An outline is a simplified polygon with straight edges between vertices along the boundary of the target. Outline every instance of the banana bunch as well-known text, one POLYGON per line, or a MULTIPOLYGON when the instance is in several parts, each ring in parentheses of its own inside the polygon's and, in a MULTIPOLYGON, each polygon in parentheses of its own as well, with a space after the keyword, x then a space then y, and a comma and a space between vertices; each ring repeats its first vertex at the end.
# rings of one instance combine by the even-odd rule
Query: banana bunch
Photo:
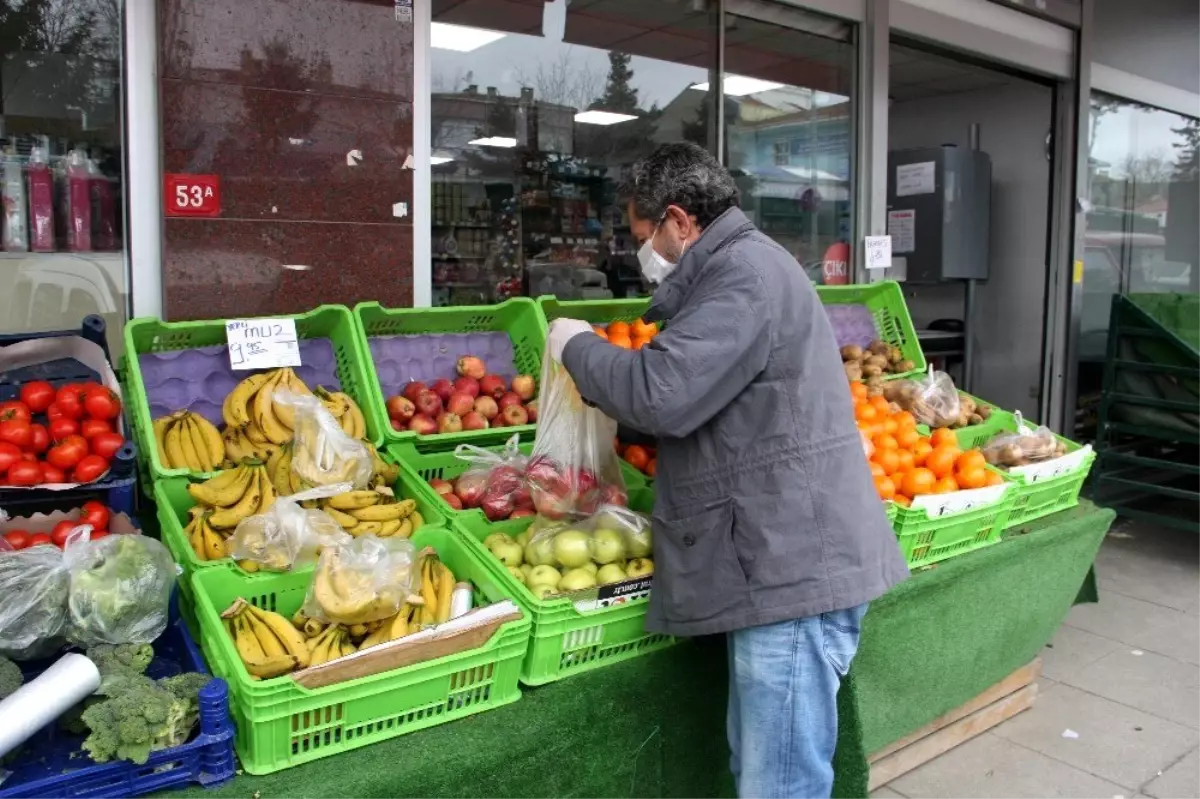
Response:
POLYGON ((317 666, 354 653, 357 649, 352 641, 350 629, 340 624, 330 624, 324 628, 320 634, 307 642, 310 649, 310 666, 317 666))
POLYGON ((395 537, 408 538, 425 523, 413 499, 397 500, 390 489, 364 490, 347 492, 321 500, 319 506, 344 529, 353 536, 374 535, 381 538, 395 537))
POLYGON ((204 482, 189 484, 187 490, 200 508, 201 517, 206 525, 225 536, 229 535, 241 520, 264 511, 274 504, 277 494, 263 463, 256 460, 248 460, 204 482))
POLYGON ((197 505, 192 508, 190 521, 184 532, 197 558, 202 561, 217 560, 226 557, 227 553, 225 537, 211 526, 208 521, 212 511, 202 506, 197 505))
POLYGON ((421 579, 418 595, 409 598, 394 616, 383 620, 360 642, 359 649, 366 649, 450 620, 451 600, 456 582, 455 574, 437 557, 435 550, 427 546, 419 555, 421 579))
POLYGON ((364 439, 367 433, 364 415, 359 407, 351 397, 343 392, 332 392, 322 387, 318 386, 314 394, 330 412, 333 417, 338 421, 343 431, 350 437, 357 440, 364 439))
POLYGON ((423 599, 417 594, 406 596, 406 586, 410 578, 411 563, 375 564, 374 569, 361 568, 352 562, 344 564, 343 557, 355 557, 340 548, 326 548, 322 551, 312 578, 309 596, 319 610, 321 618, 349 626, 373 622, 394 616, 405 601, 419 603, 423 599), (381 580, 377 568, 396 568, 395 579, 381 580))
POLYGON ((311 654, 308 643, 305 638, 288 619, 276 613, 258 608, 239 597, 221 615, 225 625, 248 672, 255 678, 266 679, 278 676, 309 665, 311 661, 311 654))
POLYGON ((173 413, 154 421, 152 427, 159 460, 167 469, 185 469, 195 472, 214 472, 226 461, 226 448, 221 435, 215 426, 199 414, 185 410, 173 413))
MULTIPOLYGON (((239 432, 246 441, 255 446, 281 445, 293 439, 294 408, 275 401, 275 390, 285 389, 298 394, 313 394, 308 387, 291 368, 285 367, 249 376, 239 383, 227 396, 223 404, 222 415, 226 425, 227 445, 232 435, 240 444, 239 432)), ((230 453, 230 460, 238 460, 230 453)))

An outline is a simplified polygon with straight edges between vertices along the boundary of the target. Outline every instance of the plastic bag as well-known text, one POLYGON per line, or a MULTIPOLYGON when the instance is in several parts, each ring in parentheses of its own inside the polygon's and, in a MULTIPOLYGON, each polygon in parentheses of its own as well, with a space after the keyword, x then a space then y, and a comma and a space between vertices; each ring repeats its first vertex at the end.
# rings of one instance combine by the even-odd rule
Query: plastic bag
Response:
POLYGON ((597 408, 585 404, 568 372, 547 351, 543 356, 537 437, 526 471, 534 506, 539 513, 551 519, 591 514, 602 504, 626 505, 627 499, 618 457, 612 443, 617 433, 617 423, 597 408))
POLYGON ((1066 444, 1059 440, 1049 428, 1042 426, 1035 428, 1024 422, 1019 411, 1015 413, 1017 432, 1002 433, 994 437, 980 449, 990 465, 1006 468, 1021 466, 1053 459, 1066 454, 1066 444))
MULTIPOLYGON (((651 523, 645 516, 618 505, 603 505, 592 515, 574 522, 538 520, 533 526, 524 553, 525 561, 533 567, 548 566, 557 569, 562 583, 554 583, 559 592, 574 591, 649 575, 653 568, 651 523)), ((540 574, 532 571, 529 576, 535 585, 555 581, 552 573, 542 570, 540 574)))
POLYGON ((309 486, 325 486, 349 482, 356 489, 364 489, 370 485, 374 469, 373 453, 363 442, 353 439, 344 432, 340 424, 318 398, 310 394, 302 394, 278 388, 272 397, 276 403, 293 408, 294 416, 294 436, 291 469, 309 486))
POLYGON ((62 635, 66 625, 69 578, 62 551, 52 545, 40 545, 21 550, 0 552, 0 635, 0 654, 16 660, 26 660, 46 656, 61 647, 64 642, 62 635))
POLYGON ((329 497, 352 490, 349 482, 330 486, 322 486, 279 498, 264 512, 244 519, 239 523, 230 539, 231 555, 235 560, 256 562, 265 570, 278 572, 289 571, 297 566, 315 562, 322 548, 347 544, 352 538, 326 511, 301 507, 301 502, 329 497))
POLYGON ((340 546, 323 548, 306 595, 302 611, 306 616, 322 621, 349 625, 362 624, 392 617, 413 594, 418 583, 416 551, 409 539, 362 536, 340 546))
POLYGON ((961 409, 960 398, 952 380, 946 372, 935 371, 931 365, 926 376, 907 381, 908 386, 901 385, 899 389, 901 400, 897 403, 913 414, 917 422, 933 428, 950 427, 959 420, 961 409))
POLYGON ((520 509, 532 510, 534 506, 528 482, 524 473, 529 459, 518 450, 519 435, 513 435, 499 453, 467 444, 459 445, 455 451, 455 456, 472 464, 455 482, 455 491, 465 508, 480 508, 491 522, 509 518, 514 511, 520 509))
POLYGON ((167 626, 169 599, 179 570, 168 550, 158 540, 135 534, 106 536, 98 541, 89 541, 90 529, 87 525, 75 529, 68 537, 63 556, 69 574, 67 636, 72 643, 84 646, 99 644, 150 643, 159 637, 167 626))

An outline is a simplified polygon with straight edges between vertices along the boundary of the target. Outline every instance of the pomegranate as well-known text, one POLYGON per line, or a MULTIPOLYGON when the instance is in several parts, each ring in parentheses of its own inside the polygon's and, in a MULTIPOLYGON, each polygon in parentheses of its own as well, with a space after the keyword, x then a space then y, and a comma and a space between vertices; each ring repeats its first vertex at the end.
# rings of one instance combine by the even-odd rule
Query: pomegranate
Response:
POLYGON ((456 364, 456 370, 459 375, 470 377, 480 380, 486 375, 486 365, 483 360, 475 356, 468 355, 459 358, 456 364))
POLYGON ((524 401, 530 400, 534 397, 536 390, 536 385, 533 377, 526 375, 517 375, 512 382, 512 391, 518 395, 524 401))
POLYGON ((524 425, 528 423, 528 416, 524 408, 518 404, 514 404, 507 407, 502 410, 501 414, 507 425, 512 426, 524 425))
POLYGON ((441 478, 434 478, 429 481, 429 485, 435 489, 440 494, 444 494, 453 493, 453 484, 441 478))
POLYGON ((479 381, 480 394, 491 396, 498 400, 507 390, 506 384, 503 378, 498 375, 492 374, 488 374, 479 381))
POLYGON ((496 400, 489 396, 484 395, 476 398, 474 402, 474 410, 479 413, 486 419, 490 421, 495 419, 499 414, 500 410, 496 400))
POLYGON ((452 433, 461 432, 463 428, 462 420, 460 416, 454 413, 445 413, 440 418, 438 422, 438 432, 443 433, 452 433))
POLYGON ((437 394, 443 403, 447 403, 449 399, 454 392, 454 388, 453 384, 449 379, 443 378, 439 378, 430 386, 430 390, 437 394))
POLYGON ((438 395, 427 389, 421 391, 414 403, 419 413, 431 418, 436 418, 443 410, 443 404, 438 395))
POLYGON ((386 404, 389 417, 404 423, 408 422, 415 415, 416 411, 414 402, 404 396, 397 395, 388 399, 386 404))
POLYGON ((430 435, 437 432, 437 424, 434 419, 427 415, 418 413, 410 420, 408 429, 420 435, 430 435))
POLYGON ((465 474, 457 480, 455 487, 455 494, 461 500, 463 507, 468 508, 478 507, 483 498, 486 487, 486 476, 482 474, 465 474))
POLYGON ((448 412, 456 415, 463 416, 474 410, 474 399, 469 395, 461 393, 452 393, 445 401, 445 407, 448 412))
POLYGON ((516 394, 512 392, 506 392, 497 398, 498 404, 502 412, 506 408, 510 406, 522 406, 522 399, 516 394))
POLYGON ((480 392, 479 381, 472 377, 464 376, 460 376, 453 382, 455 392, 468 394, 474 398, 479 396, 480 392))
POLYGON ((530 423, 536 423, 538 415, 538 402, 535 398, 524 406, 528 416, 530 423))
POLYGON ((461 416, 463 430, 470 431, 488 429, 489 423, 486 417, 476 411, 472 410, 461 416))
POLYGON ((407 384, 401 392, 401 396, 405 397, 411 402, 415 403, 416 399, 420 392, 427 389, 426 383, 418 381, 414 381, 407 384))

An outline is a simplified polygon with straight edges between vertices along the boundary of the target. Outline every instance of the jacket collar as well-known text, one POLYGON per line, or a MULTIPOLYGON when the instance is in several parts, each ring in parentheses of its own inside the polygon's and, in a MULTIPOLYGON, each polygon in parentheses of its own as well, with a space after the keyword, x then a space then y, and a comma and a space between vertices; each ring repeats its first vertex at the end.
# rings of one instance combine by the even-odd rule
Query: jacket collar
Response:
POLYGON ((710 224, 684 253, 677 268, 660 284, 653 294, 650 306, 644 318, 648 321, 657 322, 667 320, 678 313, 690 288, 711 256, 726 245, 730 240, 754 227, 739 207, 733 207, 726 210, 710 224))

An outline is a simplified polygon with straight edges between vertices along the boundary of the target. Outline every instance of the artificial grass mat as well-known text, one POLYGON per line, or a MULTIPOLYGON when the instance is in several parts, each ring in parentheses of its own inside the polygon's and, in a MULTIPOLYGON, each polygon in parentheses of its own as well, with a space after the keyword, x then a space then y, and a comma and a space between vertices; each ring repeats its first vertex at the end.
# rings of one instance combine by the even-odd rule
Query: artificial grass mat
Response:
MULTIPOLYGON (((725 797, 734 795, 725 740, 726 658, 723 637, 701 639, 523 692, 522 700, 499 709, 264 776, 242 775, 211 791, 194 786, 169 795, 201 797, 443 797, 478 796, 515 797, 725 797)), ((866 796, 868 776, 865 754, 880 749, 971 698, 1031 660, 1049 640, 1074 601, 1114 514, 1082 502, 1080 507, 1010 532, 1003 542, 923 570, 874 603, 866 619, 859 654, 839 696, 840 732, 835 766, 834 796, 866 796)))

